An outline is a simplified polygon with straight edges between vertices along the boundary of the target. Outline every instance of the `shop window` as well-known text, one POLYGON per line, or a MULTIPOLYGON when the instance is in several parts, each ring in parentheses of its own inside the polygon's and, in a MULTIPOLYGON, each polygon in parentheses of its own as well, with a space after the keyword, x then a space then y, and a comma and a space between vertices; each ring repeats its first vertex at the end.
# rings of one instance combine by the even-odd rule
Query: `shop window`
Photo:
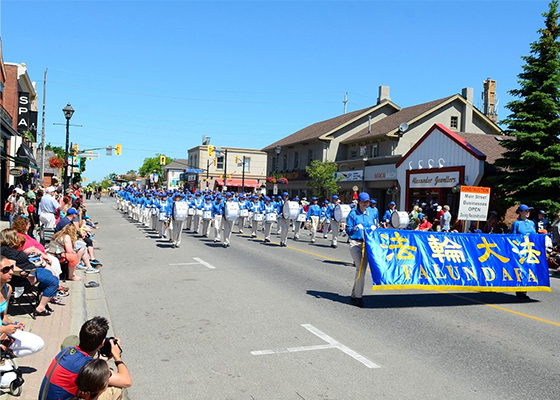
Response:
POLYGON ((375 158, 375 157, 379 157, 379 148, 378 144, 373 144, 371 148, 371 153, 370 157, 375 158))
POLYGON ((217 169, 223 169, 224 167, 224 156, 219 156, 221 157, 217 157, 217 169))
POLYGON ((450 123, 450 128, 453 129, 458 129, 458 116, 451 116, 450 123))

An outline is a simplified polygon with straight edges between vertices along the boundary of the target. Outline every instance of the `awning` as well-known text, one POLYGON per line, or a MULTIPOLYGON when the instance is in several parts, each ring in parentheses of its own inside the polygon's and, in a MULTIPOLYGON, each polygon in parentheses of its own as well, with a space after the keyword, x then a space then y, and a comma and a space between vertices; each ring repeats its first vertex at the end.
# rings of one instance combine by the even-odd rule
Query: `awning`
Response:
MULTIPOLYGON (((229 187, 241 187, 242 185, 242 179, 227 179, 226 182, 226 186, 229 187)), ((244 187, 251 188, 255 188, 259 187, 258 181, 253 179, 245 179, 244 182, 244 187)), ((217 182, 220 186, 223 185, 223 179, 217 179, 217 182)))
POLYGON ((40 168, 36 166, 37 163, 32 152, 31 148, 24 143, 22 143, 17 151, 17 154, 18 162, 31 167, 36 168, 40 168))

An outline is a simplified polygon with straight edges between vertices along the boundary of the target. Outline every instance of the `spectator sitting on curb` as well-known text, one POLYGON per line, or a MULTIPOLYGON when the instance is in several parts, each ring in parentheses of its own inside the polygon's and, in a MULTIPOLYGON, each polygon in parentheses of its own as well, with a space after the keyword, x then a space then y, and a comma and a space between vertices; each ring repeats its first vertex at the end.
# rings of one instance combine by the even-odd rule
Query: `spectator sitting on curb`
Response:
MULTIPOLYGON (((42 382, 38 399, 51 400, 69 400, 78 394, 77 377, 81 368, 94 357, 103 346, 109 329, 108 321, 104 318, 99 316, 85 322, 81 328, 79 336, 79 345, 68 347, 60 352, 51 363, 42 382)), ((132 380, 128 369, 121 358, 120 339, 116 338, 110 341, 111 347, 110 355, 114 360, 118 371, 111 371, 107 389, 96 398, 102 400, 116 400, 122 397, 124 388, 132 386, 132 380)))

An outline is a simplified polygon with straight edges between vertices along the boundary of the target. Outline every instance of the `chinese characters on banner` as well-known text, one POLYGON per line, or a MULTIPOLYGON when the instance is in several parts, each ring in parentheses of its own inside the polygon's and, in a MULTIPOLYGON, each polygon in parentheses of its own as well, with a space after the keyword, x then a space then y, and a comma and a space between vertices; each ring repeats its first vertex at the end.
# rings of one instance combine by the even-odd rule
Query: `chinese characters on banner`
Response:
POLYGON ((378 229, 374 231, 368 230, 364 231, 367 256, 372 274, 373 290, 406 289, 424 289, 435 288, 452 290, 509 292, 518 290, 529 291, 550 291, 550 284, 544 235, 533 234, 525 236, 521 235, 470 234, 389 230, 378 229))

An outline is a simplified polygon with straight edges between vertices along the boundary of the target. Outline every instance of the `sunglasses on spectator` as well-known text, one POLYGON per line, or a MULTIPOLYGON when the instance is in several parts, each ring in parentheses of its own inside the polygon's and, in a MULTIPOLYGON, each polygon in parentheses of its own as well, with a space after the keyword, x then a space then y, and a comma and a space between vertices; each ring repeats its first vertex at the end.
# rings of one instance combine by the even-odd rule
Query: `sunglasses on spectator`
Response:
POLYGON ((13 270, 14 269, 14 265, 10 265, 10 266, 3 267, 1 270, 2 273, 6 274, 13 270))

